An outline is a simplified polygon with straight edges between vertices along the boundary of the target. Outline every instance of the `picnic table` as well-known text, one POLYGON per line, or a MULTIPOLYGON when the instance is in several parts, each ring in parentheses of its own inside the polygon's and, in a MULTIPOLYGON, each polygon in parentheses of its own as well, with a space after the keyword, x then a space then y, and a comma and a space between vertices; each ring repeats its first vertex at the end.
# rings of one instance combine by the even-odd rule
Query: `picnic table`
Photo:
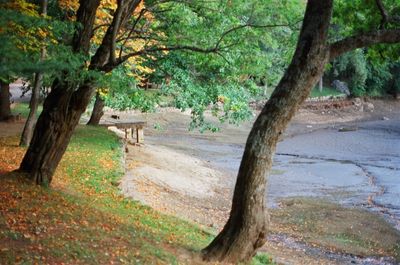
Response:
POLYGON ((142 143, 144 140, 144 135, 143 128, 148 124, 144 121, 131 121, 117 120, 109 121, 111 120, 107 120, 100 124, 101 126, 110 127, 115 127, 117 128, 125 131, 125 139, 128 139, 129 135, 130 135, 133 140, 134 138, 134 132, 135 130, 136 139, 136 143, 142 143))

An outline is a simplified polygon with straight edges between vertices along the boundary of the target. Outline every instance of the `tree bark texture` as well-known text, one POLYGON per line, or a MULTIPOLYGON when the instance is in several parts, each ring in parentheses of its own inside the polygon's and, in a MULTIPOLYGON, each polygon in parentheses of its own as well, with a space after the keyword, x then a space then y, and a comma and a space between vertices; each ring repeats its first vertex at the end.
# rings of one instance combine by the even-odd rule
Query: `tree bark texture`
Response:
POLYGON ((51 183, 53 174, 65 151, 75 128, 79 121, 81 115, 85 110, 87 105, 91 98, 92 88, 90 85, 83 85, 75 92, 70 88, 56 81, 44 103, 42 113, 37 121, 30 145, 26 153, 20 166, 21 171, 29 172, 30 177, 36 184, 47 185, 51 183))
POLYGON ((96 93, 96 97, 92 113, 87 125, 99 125, 100 120, 101 118, 104 114, 103 109, 105 105, 105 103, 104 101, 99 94, 100 93, 96 93))
POLYGON ((229 220, 216 238, 203 251, 203 259, 210 261, 218 261, 235 263, 239 261, 246 262, 251 259, 257 249, 265 243, 269 218, 266 210, 265 193, 267 182, 267 176, 272 166, 272 161, 278 139, 285 129, 290 120, 300 105, 308 96, 312 88, 318 81, 322 74, 329 55, 329 50, 326 43, 332 10, 332 0, 321 1, 317 0, 309 0, 295 53, 291 63, 277 87, 255 122, 247 140, 236 183, 229 220))
MULTIPOLYGON (((85 110, 93 93, 94 89, 89 79, 77 88, 70 85, 64 80, 54 80, 51 91, 45 101, 43 106, 43 110, 36 124, 30 145, 20 165, 20 170, 28 173, 29 178, 37 184, 46 185, 50 184, 54 173, 66 149, 75 128, 79 121, 81 115, 85 110)), ((80 24, 77 29, 74 39, 73 46, 74 51, 88 54, 92 32, 96 12, 101 0, 93 0, 85 1, 81 0, 77 15, 77 20, 80 24)))
MULTIPOLYGON (((32 88, 32 93, 29 106, 30 110, 26 121, 24 127, 21 137, 20 142, 20 146, 28 146, 30 142, 32 137, 32 133, 34 128, 36 115, 39 104, 40 92, 42 85, 43 73, 37 72, 35 75, 34 84, 32 88)), ((44 18, 47 14, 47 10, 48 0, 41 0, 41 14, 44 18)), ((41 47, 40 61, 44 60, 46 56, 46 47, 41 47)))
POLYGON ((4 82, 0 80, 0 120, 4 120, 8 119, 11 115, 10 100, 10 91, 9 83, 4 82))

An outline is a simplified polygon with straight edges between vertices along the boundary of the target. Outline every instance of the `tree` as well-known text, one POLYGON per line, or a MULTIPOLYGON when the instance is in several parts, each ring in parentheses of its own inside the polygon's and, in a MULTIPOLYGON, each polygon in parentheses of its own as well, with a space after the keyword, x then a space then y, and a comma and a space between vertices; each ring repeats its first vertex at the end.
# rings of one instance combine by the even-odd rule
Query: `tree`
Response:
MULTIPOLYGON (((47 19, 40 15, 36 5, 24 0, 18 0, 14 1, 2 1, 0 4, 0 43, 2 43, 0 51, 0 78, 4 84, 8 84, 19 78, 26 80, 31 84, 36 84, 35 87, 40 87, 40 82, 34 82, 32 77, 34 73, 40 72, 44 79, 48 79, 67 69, 72 69, 77 67, 70 63, 76 60, 63 43, 58 41, 70 35, 71 25, 58 21, 47 19), (50 50, 51 59, 43 60, 44 46, 50 50), (63 32, 56 32, 56 29, 62 29, 63 32)), ((39 90, 37 89, 33 94, 38 94, 39 90)), ((41 77, 36 80, 41 80, 41 77)))
MULTIPOLYGON (((34 82, 32 89, 32 93, 29 106, 30 110, 21 136, 20 143, 21 146, 25 146, 29 145, 31 139, 35 121, 37 110, 39 105, 40 91, 43 82, 43 73, 39 71, 35 73, 34 82)), ((41 0, 41 8, 40 12, 41 16, 45 17, 47 16, 47 12, 48 0, 41 0)), ((41 47, 40 58, 39 60, 42 61, 45 59, 46 51, 46 47, 41 47)))
MULTIPOLYGON (((90 99, 93 92, 93 86, 91 78, 86 80, 76 88, 74 82, 68 82, 65 76, 54 80, 51 90, 44 103, 42 112, 37 122, 30 145, 26 153, 20 166, 21 170, 29 173, 29 177, 38 184, 48 185, 51 181, 56 167, 65 151, 74 129, 77 124, 82 113, 85 109, 90 99)), ((92 0, 88 1, 82 1, 77 14, 77 22, 79 23, 71 45, 74 52, 88 55, 89 51, 96 11, 100 3, 100 0, 92 0)), ((121 21, 119 19, 113 21, 108 30, 101 46, 92 59, 90 63, 90 68, 95 69, 99 68, 106 63, 110 52, 110 44, 115 41, 112 37, 114 31, 118 29, 118 25, 121 21)), ((121 7, 119 13, 129 11, 121 7)))
MULTIPOLYGON (((256 82, 261 79, 274 85, 282 74, 283 65, 288 63, 288 51, 292 52, 294 47, 291 36, 298 31, 297 26, 303 5, 295 2, 284 5, 290 15, 282 15, 275 11, 284 4, 278 3, 268 11, 275 16, 262 16, 260 10, 265 10, 265 4, 254 1, 246 3, 239 1, 231 1, 227 4, 212 3, 206 8, 203 1, 177 3, 171 0, 163 5, 164 12, 153 8, 151 22, 159 26, 149 28, 145 35, 141 36, 130 44, 134 46, 140 43, 144 38, 152 40, 161 47, 167 41, 189 46, 198 43, 198 46, 212 46, 211 40, 215 39, 216 35, 225 36, 218 41, 220 46, 227 46, 225 50, 212 54, 176 51, 169 51, 165 53, 152 54, 151 58, 144 56, 146 60, 131 63, 136 68, 145 66, 156 71, 152 73, 144 72, 145 76, 153 83, 162 84, 161 93, 174 97, 175 106, 182 109, 191 108, 193 121, 191 126, 201 126, 201 129, 214 129, 215 125, 204 123, 203 111, 211 104, 215 107, 222 104, 215 104, 222 98, 226 99, 222 109, 213 108, 213 113, 223 120, 238 122, 250 116, 251 112, 248 106, 248 99, 257 95, 257 87, 256 82), (279 46, 283 42, 288 45, 279 46), (182 18, 177 24, 177 18, 182 18), (167 76, 168 82, 164 82, 167 76)), ((97 96, 91 118, 88 124, 96 124, 101 116, 101 108, 104 104, 104 98, 97 96)), ((145 3, 151 6, 152 2, 148 1, 145 3)))
POLYGON ((328 40, 328 32, 331 20, 333 8, 333 0, 322 1, 318 0, 309 0, 307 6, 295 53, 290 64, 278 85, 256 120, 248 137, 237 178, 229 219, 223 229, 213 241, 203 251, 203 257, 207 260, 230 262, 247 261, 255 254, 256 249, 263 245, 266 240, 268 221, 268 215, 265 204, 265 192, 268 174, 272 165, 272 160, 278 139, 302 102, 306 99, 312 88, 323 74, 325 64, 343 53, 359 48, 381 43, 400 43, 400 29, 384 29, 374 30, 347 37, 330 44, 328 40))
MULTIPOLYGON (((17 10, 22 14, 35 16, 34 6, 22 0, 16 0, 11 3, 7 2, 6 3, 0 2, 0 9, 1 13, 0 20, 0 41, 2 44, 2 49, 0 49, 0 120, 8 119, 11 115, 10 102, 10 89, 9 84, 16 79, 16 73, 24 72, 30 66, 29 62, 29 58, 26 54, 33 55, 35 48, 35 43, 34 38, 29 26, 25 27, 27 22, 27 21, 21 18, 12 22, 9 19, 13 10, 17 10), (25 41, 32 41, 32 45, 27 45, 25 41), (9 32, 15 32, 14 36, 10 36, 9 32), (28 51, 28 52, 22 54, 21 50, 28 51), (23 63, 19 62, 21 61, 26 61, 23 63)), ((29 22, 34 22, 30 20, 29 22)))
MULTIPOLYGON (((234 45, 218 56, 199 53, 185 53, 177 51, 172 51, 159 60, 155 60, 152 64, 155 71, 150 77, 151 82, 162 83, 162 93, 174 99, 174 106, 183 110, 190 109, 192 117, 191 128, 197 127, 201 130, 218 130, 218 124, 213 124, 206 121, 202 113, 211 106, 213 115, 223 122, 238 123, 253 116, 249 105, 249 101, 263 97, 263 89, 260 84, 276 85, 294 50, 295 42, 294 37, 299 33, 298 24, 305 5, 297 1, 249 2, 237 1, 230 1, 228 8, 220 10, 221 16, 212 12, 205 12, 212 7, 199 6, 191 12, 184 8, 179 8, 168 14, 176 18, 181 14, 192 23, 187 24, 181 23, 167 27, 164 31, 166 35, 181 39, 202 39, 211 33, 208 20, 216 21, 220 26, 221 35, 226 34, 220 43, 227 46, 234 45), (188 37, 182 38, 181 32, 189 32, 188 37), (202 30, 194 29, 193 25, 201 25, 202 30), (232 25, 226 22, 231 20, 232 25), (202 18, 210 16, 207 20, 202 18)), ((168 21, 168 17, 164 16, 160 21, 168 21)))
POLYGON ((102 109, 106 106, 119 110, 134 109, 139 109, 145 112, 154 110, 158 94, 155 94, 151 96, 147 96, 143 90, 139 88, 138 83, 142 82, 145 75, 152 72, 152 69, 141 65, 142 60, 139 58, 133 58, 129 62, 114 69, 113 71, 102 77, 98 81, 99 88, 97 90, 93 110, 87 125, 98 125, 104 113, 102 109))
MULTIPOLYGON (((105 95, 101 95, 101 93, 97 90, 93 108, 92 113, 88 122, 87 125, 99 125, 100 120, 104 113, 103 110, 106 105, 105 99, 105 95)), ((137 19, 135 22, 135 24, 139 23, 140 17, 143 16, 148 19, 149 25, 154 22, 154 18, 150 11, 145 8, 144 1, 140 1, 140 4, 136 8, 133 15, 137 15, 137 19)), ((143 42, 141 38, 124 38, 123 46, 130 47, 134 49, 143 45, 143 42)), ((124 63, 128 67, 134 68, 136 69, 141 68, 142 58, 140 57, 131 57, 124 63)), ((108 93, 108 99, 112 98, 111 94, 115 94, 109 90, 113 90, 113 85, 118 87, 118 83, 124 83, 126 86, 126 80, 115 80, 115 78, 111 78, 109 84, 103 84, 103 86, 107 87, 108 93)), ((102 15, 97 20, 95 27, 96 27, 112 22, 108 20, 110 20, 110 16, 102 15)), ((148 34, 151 32, 151 28, 148 26, 141 28, 142 34, 148 34)), ((107 10, 111 7, 108 5, 101 7, 100 5, 100 10, 103 14, 107 14, 107 10)), ((102 29, 101 27, 96 31, 96 35, 103 35, 102 29)), ((127 74, 129 75, 123 76, 119 75, 119 79, 131 78, 131 74, 127 74)), ((139 79, 142 78, 138 75, 135 76, 139 79)), ((114 1, 109 4, 115 5, 114 1)), ((128 86, 125 90, 129 90, 128 86)))
POLYGON ((0 120, 4 120, 9 118, 11 114, 10 101, 10 91, 9 82, 5 81, 4 81, 0 79, 0 120))
POLYGON ((104 99, 101 98, 101 96, 98 91, 96 94, 94 106, 92 112, 92 113, 88 122, 87 125, 98 125, 100 121, 101 118, 104 114, 103 110, 105 105, 104 99))
MULTIPOLYGON (((20 170, 26 172, 28 177, 38 184, 46 185, 50 184, 55 170, 65 151, 74 130, 79 121, 81 115, 87 106, 95 90, 97 78, 101 75, 111 71, 131 58, 142 56, 146 58, 172 51, 186 51, 202 53, 214 53, 218 54, 233 48, 235 43, 228 43, 226 39, 238 39, 233 32, 252 28, 269 28, 283 25, 256 25, 248 18, 241 15, 232 21, 225 21, 217 31, 210 26, 220 25, 224 16, 219 9, 207 8, 201 9, 201 6, 210 5, 208 1, 193 2, 169 1, 149 1, 150 5, 140 10, 136 10, 141 5, 141 0, 118 0, 116 9, 110 11, 112 20, 108 25, 99 25, 106 28, 104 35, 99 38, 98 44, 93 42, 93 34, 99 27, 94 27, 97 11, 100 5, 100 0, 93 0, 85 1, 81 0, 76 15, 76 29, 70 45, 75 56, 81 55, 81 64, 79 69, 66 69, 59 73, 53 83, 49 94, 45 100, 42 112, 37 122, 30 145, 20 165, 20 170), (169 16, 171 23, 149 23, 149 19, 145 16, 148 12, 160 14, 161 16, 170 10, 177 11, 181 10, 195 14, 196 21, 188 20, 186 24, 191 25, 190 36, 196 36, 200 28, 205 29, 203 36, 197 40, 180 36, 166 36, 162 34, 164 28, 180 23, 176 16, 169 16), (126 46, 126 40, 134 40, 141 39, 140 46, 126 46), (152 27, 151 31, 146 30, 147 27, 152 27), (90 52, 92 46, 97 47, 90 52), (159 45, 160 41, 164 45, 159 45), (203 13, 207 13, 206 17, 203 13)), ((214 2, 215 7, 229 10, 230 2, 224 3, 214 2)), ((245 6, 242 1, 234 1, 245 6)), ((182 13, 180 17, 185 17, 186 13, 182 13)))

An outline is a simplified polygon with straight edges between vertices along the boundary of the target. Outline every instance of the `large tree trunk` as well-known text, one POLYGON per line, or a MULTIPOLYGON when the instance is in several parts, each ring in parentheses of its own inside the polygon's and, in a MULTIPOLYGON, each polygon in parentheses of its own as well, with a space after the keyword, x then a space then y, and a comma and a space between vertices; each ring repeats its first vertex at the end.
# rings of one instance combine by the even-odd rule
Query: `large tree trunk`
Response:
POLYGON ((10 101, 9 83, 4 82, 0 80, 0 120, 4 120, 9 118, 11 114, 10 101))
POLYGON ((237 263, 239 261, 247 262, 255 253, 257 249, 265 243, 269 217, 266 210, 265 193, 267 181, 266 177, 271 168, 273 156, 276 148, 277 141, 301 103, 305 100, 323 72, 324 66, 329 55, 326 42, 332 9, 332 0, 309 0, 307 6, 302 28, 297 45, 296 51, 290 65, 282 79, 255 122, 248 138, 237 178, 229 220, 220 233, 203 252, 203 258, 207 260, 237 263))
POLYGON ((83 85, 75 92, 71 89, 60 83, 55 81, 51 91, 44 103, 42 113, 37 122, 32 139, 31 143, 26 153, 20 166, 21 171, 30 172, 29 176, 36 184, 46 185, 50 184, 53 174, 63 155, 66 149, 75 128, 79 121, 81 115, 85 110, 94 90, 89 84, 83 85))
POLYGON ((96 98, 92 113, 87 125, 99 125, 100 120, 101 118, 104 114, 103 109, 105 105, 105 103, 104 101, 99 94, 100 93, 96 93, 96 98))

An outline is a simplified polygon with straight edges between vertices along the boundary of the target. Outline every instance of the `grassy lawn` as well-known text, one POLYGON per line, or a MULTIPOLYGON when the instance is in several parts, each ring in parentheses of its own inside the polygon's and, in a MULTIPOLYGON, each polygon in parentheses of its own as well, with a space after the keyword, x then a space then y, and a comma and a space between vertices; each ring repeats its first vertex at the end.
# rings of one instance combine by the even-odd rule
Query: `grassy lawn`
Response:
POLYGON ((327 87, 323 87, 322 91, 319 91, 319 88, 315 87, 314 87, 311 92, 310 94, 310 98, 316 98, 320 97, 333 96, 333 97, 338 96, 343 96, 344 94, 337 90, 333 88, 327 87))
MULTIPOLYGON (((20 113, 22 115, 20 116, 24 118, 28 117, 29 111, 30 111, 29 107, 29 103, 16 103, 14 107, 12 109, 12 113, 15 115, 20 113)), ((39 105, 38 110, 36 114, 36 117, 38 117, 42 110, 42 105, 39 105)))
POLYGON ((163 215, 147 207, 123 197, 115 185, 123 174, 121 145, 118 139, 105 129, 82 126, 78 128, 66 153, 57 171, 51 188, 43 188, 27 183, 20 174, 12 171, 18 167, 25 150, 17 146, 18 137, 0 138, 0 172, 5 174, 0 176, 0 264, 113 264, 172 264, 183 263, 210 241, 213 235, 191 224, 170 216, 163 215))

